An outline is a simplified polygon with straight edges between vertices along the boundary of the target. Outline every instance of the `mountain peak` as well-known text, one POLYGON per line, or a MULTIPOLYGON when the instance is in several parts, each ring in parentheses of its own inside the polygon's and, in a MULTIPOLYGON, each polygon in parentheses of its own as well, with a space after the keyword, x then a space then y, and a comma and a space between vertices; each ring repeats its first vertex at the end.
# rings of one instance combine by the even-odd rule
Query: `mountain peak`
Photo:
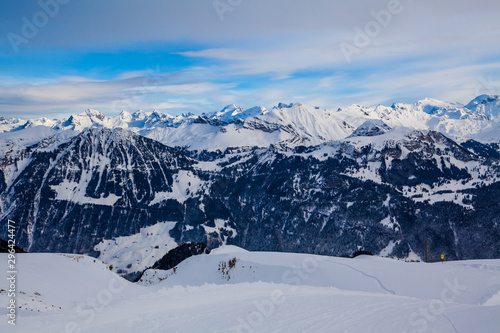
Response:
POLYGON ((212 114, 211 118, 220 120, 224 122, 229 122, 235 118, 235 116, 244 112, 244 109, 235 105, 236 104, 230 104, 223 108, 222 110, 212 114))
POLYGON ((99 111, 92 109, 87 109, 82 113, 78 114, 78 116, 82 116, 85 115, 91 118, 92 120, 97 119, 101 121, 102 121, 106 118, 104 114, 99 111))
POLYGON ((102 126, 107 117, 99 111, 91 109, 88 109, 83 112, 76 115, 70 116, 68 120, 61 123, 61 127, 65 129, 70 128, 74 130, 81 131, 85 129, 96 125, 98 126, 102 126))
POLYGON ((238 109, 238 107, 234 104, 230 104, 226 106, 219 112, 227 113, 225 112, 230 112, 238 109))
POLYGON ((462 106, 452 103, 444 102, 436 99, 430 98, 425 98, 425 99, 417 101, 415 104, 416 107, 419 108, 426 113, 430 114, 434 114, 438 113, 442 110, 455 109, 462 106))
POLYGON ((294 104, 295 103, 290 103, 288 104, 280 102, 279 102, 277 106, 273 107, 276 108, 280 109, 287 108, 291 108, 294 104))
POLYGON ((368 136, 375 136, 383 134, 391 130, 391 127, 390 127, 382 121, 377 119, 372 119, 366 121, 355 130, 354 131, 349 137, 368 136))
POLYGON ((138 110, 136 111, 132 114, 133 117, 139 119, 137 120, 142 120, 148 116, 150 114, 142 110, 138 110))
POLYGON ((127 121, 131 121, 132 119, 132 115, 131 113, 124 110, 119 114, 119 118, 122 120, 127 121))
POLYGON ((471 110, 475 110, 475 108, 479 105, 484 105, 492 103, 498 103, 500 99, 500 95, 492 95, 482 94, 484 95, 480 95, 475 98, 465 106, 467 108, 471 110))
POLYGON ((481 115, 488 117, 488 119, 495 119, 499 117, 500 113, 500 95, 488 95, 484 94, 475 98, 464 107, 481 115))

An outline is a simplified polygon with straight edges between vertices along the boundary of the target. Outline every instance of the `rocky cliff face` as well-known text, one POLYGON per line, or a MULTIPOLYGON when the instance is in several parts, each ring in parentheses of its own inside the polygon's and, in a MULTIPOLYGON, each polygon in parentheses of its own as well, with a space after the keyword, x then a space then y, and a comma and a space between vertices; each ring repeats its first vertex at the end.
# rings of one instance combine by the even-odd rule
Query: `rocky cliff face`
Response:
POLYGON ((32 153, 26 166, 7 189, 2 192, 2 221, 9 217, 19 223, 17 242, 23 247, 32 251, 89 252, 97 240, 137 231, 143 226, 165 219, 180 219, 183 215, 183 206, 174 200, 168 200, 150 209, 149 204, 155 199, 155 193, 172 190, 173 174, 182 169, 188 170, 193 161, 161 144, 123 130, 90 129, 52 150, 32 148, 32 153))

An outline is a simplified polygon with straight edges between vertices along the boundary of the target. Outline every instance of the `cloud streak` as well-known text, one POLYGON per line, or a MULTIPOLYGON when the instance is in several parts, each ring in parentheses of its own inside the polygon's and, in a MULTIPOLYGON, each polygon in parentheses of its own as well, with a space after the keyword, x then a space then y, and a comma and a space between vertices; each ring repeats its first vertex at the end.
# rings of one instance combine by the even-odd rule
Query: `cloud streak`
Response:
POLYGON ((268 1, 260 0, 244 1, 226 13, 222 22, 211 1, 166 1, 154 0, 143 3, 127 0, 68 2, 43 28, 36 37, 14 54, 6 37, 8 33, 22 31, 22 17, 30 18, 41 6, 35 2, 21 1, 0 3, 0 12, 7 13, 0 29, 0 67, 4 69, 0 81, 0 114, 5 116, 43 114, 51 115, 70 114, 90 107, 114 114, 123 109, 162 109, 174 112, 207 112, 221 109, 226 104, 233 103, 248 107, 259 105, 270 107, 281 101, 299 101, 332 108, 354 103, 371 105, 396 101, 410 102, 426 97, 465 103, 479 93, 495 93, 500 81, 500 22, 497 17, 500 10, 500 3, 492 0, 444 0, 440 1, 380 0, 363 2, 319 0, 306 1, 282 0, 268 1), (340 46, 344 43, 356 46, 360 52, 353 53, 349 62, 340 46), (369 42, 362 47, 355 45, 360 33, 369 35, 369 42), (395 3, 401 10, 384 21, 383 16, 395 3))

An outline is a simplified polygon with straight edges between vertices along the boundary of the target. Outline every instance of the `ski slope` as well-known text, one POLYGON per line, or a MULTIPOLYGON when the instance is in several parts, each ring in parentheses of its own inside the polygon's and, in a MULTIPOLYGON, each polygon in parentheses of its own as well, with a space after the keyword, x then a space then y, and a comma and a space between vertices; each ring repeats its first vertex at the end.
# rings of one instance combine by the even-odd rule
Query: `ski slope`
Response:
MULTIPOLYGON (((16 327, 7 324, 6 318, 8 298, 5 291, 0 291, 1 315, 0 332, 290 332, 498 332, 500 323, 500 260, 476 260, 440 263, 405 262, 387 258, 361 256, 353 259, 288 253, 250 252, 231 246, 224 246, 207 255, 190 257, 170 271, 148 270, 139 283, 134 284, 121 279, 99 260, 85 256, 53 254, 18 254, 18 317, 16 327)), ((7 271, 7 256, 3 253, 0 257, 0 270, 7 271)), ((6 281, 2 280, 0 289, 6 289, 6 281)))

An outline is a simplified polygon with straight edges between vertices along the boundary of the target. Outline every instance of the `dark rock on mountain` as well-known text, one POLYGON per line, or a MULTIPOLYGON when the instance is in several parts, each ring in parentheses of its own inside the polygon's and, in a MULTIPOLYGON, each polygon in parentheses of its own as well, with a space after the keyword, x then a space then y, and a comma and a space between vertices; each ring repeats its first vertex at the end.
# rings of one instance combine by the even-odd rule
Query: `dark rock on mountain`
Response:
POLYGON ((374 120, 371 120, 367 121, 358 127, 349 137, 366 136, 375 136, 383 134, 387 132, 391 129, 387 124, 380 120, 372 119, 374 120))
POLYGON ((135 272, 127 274, 125 278, 132 282, 136 282, 140 280, 146 270, 151 269, 168 270, 173 268, 186 259, 192 256, 196 255, 205 254, 209 254, 211 250, 209 250, 204 242, 195 243, 191 242, 187 242, 171 250, 160 259, 154 263, 152 267, 148 267, 141 272, 135 272))
POLYGON ((460 145, 477 155, 488 158, 491 157, 496 158, 500 158, 500 145, 496 143, 489 143, 485 144, 474 140, 467 140, 460 145))
POLYGON ((185 243, 171 250, 155 263, 151 268, 155 269, 168 270, 176 266, 181 262, 186 259, 192 256, 202 254, 209 254, 210 250, 207 248, 205 243, 201 242, 197 243, 190 243, 185 243))
POLYGON ((371 256, 374 255, 370 252, 365 250, 359 250, 355 251, 352 255, 351 258, 354 258, 361 255, 367 255, 371 256))

